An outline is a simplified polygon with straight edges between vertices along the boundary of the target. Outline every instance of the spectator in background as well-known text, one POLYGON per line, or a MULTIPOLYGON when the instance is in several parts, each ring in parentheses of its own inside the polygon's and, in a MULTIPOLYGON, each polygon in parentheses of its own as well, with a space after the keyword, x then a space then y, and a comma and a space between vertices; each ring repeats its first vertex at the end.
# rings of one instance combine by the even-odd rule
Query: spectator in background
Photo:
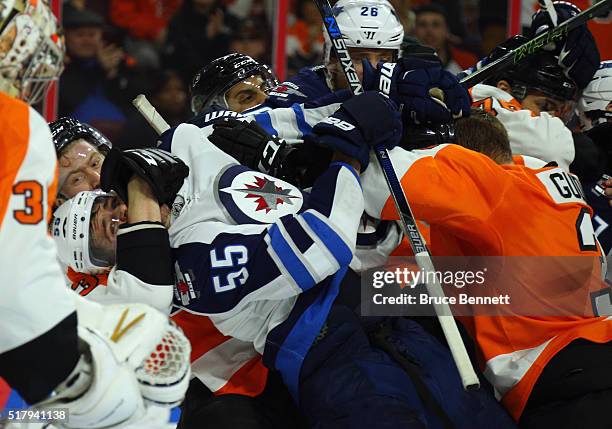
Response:
POLYGON ((160 64, 159 52, 165 41, 167 30, 167 26, 171 18, 181 5, 181 0, 110 0, 109 17, 114 25, 126 31, 127 35, 125 46, 128 53, 142 66, 153 68, 158 68, 160 64))
POLYGON ((310 0, 298 0, 296 7, 296 19, 290 26, 288 30, 287 46, 288 64, 288 68, 296 71, 307 66, 312 66, 320 63, 322 57, 324 40, 322 29, 322 20, 317 6, 310 0))
POLYGON ((175 68, 180 72, 182 79, 186 82, 204 65, 228 52, 231 39, 231 29, 237 28, 236 18, 226 12, 220 0, 184 0, 183 5, 171 20, 168 29, 167 41, 164 50, 164 62, 166 68, 175 68))
POLYGON ((104 19, 97 14, 88 10, 79 10, 67 4, 64 10, 63 21, 67 53, 65 61, 65 69, 60 79, 59 115, 72 117, 91 124, 112 140, 120 133, 125 121, 121 106, 126 82, 122 80, 123 69, 126 65, 125 53, 118 44, 106 42, 103 38, 104 19))
POLYGON ((405 35, 409 35, 413 34, 414 26, 414 14, 411 9, 412 7, 412 0, 389 0, 392 5, 397 13, 399 19, 404 29, 405 35))
POLYGON ((499 45, 507 39, 507 10, 508 0, 487 0, 486 2, 481 1, 479 7, 479 28, 482 40, 480 56, 482 57, 491 53, 493 49, 499 45))
POLYGON ((422 43, 430 46, 435 49, 443 64, 446 70, 455 74, 477 63, 477 58, 474 54, 457 48, 452 46, 450 42, 450 34, 447 22, 447 17, 445 9, 441 6, 436 4, 431 4, 418 7, 414 10, 415 14, 415 37, 422 43))
POLYGON ((262 63, 270 64, 271 58, 270 52, 271 42, 269 36, 271 33, 264 20, 258 21, 249 19, 242 22, 237 30, 233 33, 233 37, 229 47, 229 52, 234 52, 247 55, 262 63))
MULTIPOLYGON (((149 100, 170 126, 176 126, 189 119, 190 115, 186 85, 177 71, 173 70, 154 71, 150 79, 150 89, 145 92, 149 100)), ((157 134, 136 109, 131 109, 128 114, 127 124, 120 138, 116 141, 116 145, 123 150, 127 149, 152 147, 157 139, 157 134)))

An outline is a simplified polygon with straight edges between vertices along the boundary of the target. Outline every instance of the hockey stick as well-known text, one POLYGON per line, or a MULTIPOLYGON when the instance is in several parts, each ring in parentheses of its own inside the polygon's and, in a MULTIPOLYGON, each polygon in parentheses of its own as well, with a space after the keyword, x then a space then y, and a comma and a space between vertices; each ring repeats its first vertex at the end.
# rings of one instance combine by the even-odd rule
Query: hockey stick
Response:
POLYGON ((461 82, 467 89, 496 75, 508 67, 538 53, 547 45, 565 39, 570 31, 584 24, 591 19, 596 17, 605 11, 609 9, 612 4, 612 0, 602 0, 573 17, 555 27, 548 30, 517 48, 513 50, 477 71, 463 78, 461 82))
MULTIPOLYGON (((420 233, 406 196, 398 179, 386 148, 381 144, 374 148, 375 153, 382 170, 400 218, 400 224, 404 234, 409 239, 418 267, 426 272, 435 272, 430 253, 420 233)), ((445 336, 465 389, 479 388, 479 380, 475 372, 451 311, 448 304, 434 304, 434 309, 445 336)), ((363 94, 363 88, 359 80, 349 53, 331 7, 329 0, 314 0, 323 20, 325 28, 330 38, 334 52, 340 63, 345 77, 354 95, 363 94)), ((434 276, 434 282, 426 284, 429 295, 435 297, 444 297, 444 293, 440 284, 434 276)))
POLYGON ((552 25, 552 27, 557 27, 558 25, 558 16, 554 7, 552 0, 538 0, 541 8, 544 12, 547 12, 550 18, 552 25))
POLYGON ((161 134, 171 127, 170 126, 157 111, 154 106, 150 103, 144 94, 140 94, 131 102, 141 114, 158 134, 161 134))

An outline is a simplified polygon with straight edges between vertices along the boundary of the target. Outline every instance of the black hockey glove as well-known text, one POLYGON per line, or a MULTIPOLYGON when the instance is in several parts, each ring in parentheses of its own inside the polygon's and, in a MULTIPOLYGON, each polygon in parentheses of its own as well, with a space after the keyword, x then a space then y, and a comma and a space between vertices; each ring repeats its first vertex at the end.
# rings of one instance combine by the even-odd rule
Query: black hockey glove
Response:
POLYGON ((271 173, 278 162, 278 155, 286 147, 286 143, 278 138, 269 134, 255 122, 240 121, 232 118, 228 118, 213 125, 213 133, 209 136, 209 140, 220 149, 237 160, 241 164, 265 173, 271 173))
POLYGON ((151 148, 143 149, 134 149, 122 151, 113 148, 105 158, 101 173, 101 188, 106 191, 114 190, 124 202, 128 202, 127 185, 131 177, 135 174, 144 179, 150 186, 153 193, 160 204, 171 205, 189 172, 189 168, 181 159, 170 153, 160 149, 151 148))
MULTIPOLYGON (((583 90, 588 84, 600 65, 600 56, 596 42, 586 24, 570 30, 565 40, 554 45, 552 51, 558 58, 558 63, 563 69, 566 76, 570 78, 583 90)), ((550 28, 551 24, 549 14, 540 8, 533 16, 530 29, 528 35, 533 38, 550 28)), ((581 9, 572 3, 563 1, 557 1, 553 3, 560 24, 580 13, 581 9)), ((545 46, 544 50, 549 50, 549 46, 545 46)))
POLYGON ((289 145, 277 137, 271 135, 255 122, 240 121, 232 118, 228 118, 213 125, 213 133, 209 136, 209 140, 220 149, 237 160, 240 164, 286 181, 300 187, 308 187, 311 183, 310 172, 320 170, 310 168, 321 159, 325 159, 326 167, 332 153, 324 149, 301 144, 289 145))
POLYGON ((402 134, 402 127, 401 116, 394 102, 378 92, 372 91, 368 91, 345 101, 334 114, 315 125, 311 134, 305 136, 305 142, 324 146, 357 160, 361 165, 362 173, 368 167, 371 147, 383 144, 387 149, 391 149, 398 144, 402 134))

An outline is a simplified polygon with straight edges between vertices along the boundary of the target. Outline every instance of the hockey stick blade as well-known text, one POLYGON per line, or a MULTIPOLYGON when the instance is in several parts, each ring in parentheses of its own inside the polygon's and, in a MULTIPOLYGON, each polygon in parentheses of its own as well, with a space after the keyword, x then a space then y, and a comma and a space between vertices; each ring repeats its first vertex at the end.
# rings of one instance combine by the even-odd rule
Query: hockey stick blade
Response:
POLYGON ((516 49, 511 51, 479 70, 467 76, 460 81, 467 89, 496 75, 510 66, 518 63, 529 57, 533 56, 539 52, 550 43, 554 43, 567 37, 569 32, 601 14, 609 9, 612 4, 612 0, 601 0, 572 18, 530 40, 516 49))
POLYGON ((144 94, 140 94, 131 102, 136 108, 139 112, 157 133, 161 134, 170 128, 170 126, 158 112, 152 104, 148 100, 144 94))
MULTIPOLYGON (((400 224, 404 234, 409 240, 419 267, 426 271, 434 271, 431 255, 419 230, 402 187, 398 179, 387 149, 384 145, 378 145, 374 150, 399 215, 400 224)), ((465 390, 476 389, 480 386, 479 380, 473 368, 468 354, 451 311, 448 304, 433 305, 435 310, 463 384, 465 390)), ((334 52, 340 63, 345 77, 354 95, 363 94, 363 88, 356 73, 354 66, 331 6, 328 0, 314 0, 323 20, 325 28, 330 38, 334 52)), ((426 284, 428 292, 432 296, 440 297, 445 296, 441 287, 436 278, 433 283, 426 284)))

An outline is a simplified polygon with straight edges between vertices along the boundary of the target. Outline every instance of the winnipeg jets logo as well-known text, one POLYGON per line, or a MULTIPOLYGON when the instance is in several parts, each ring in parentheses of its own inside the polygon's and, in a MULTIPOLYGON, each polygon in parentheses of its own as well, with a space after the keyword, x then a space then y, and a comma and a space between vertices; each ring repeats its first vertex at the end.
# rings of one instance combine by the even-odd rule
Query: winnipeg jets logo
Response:
POLYGON ((301 210, 304 203, 304 197, 301 191, 293 185, 282 180, 257 171, 250 170, 242 166, 232 166, 222 174, 216 186, 219 200, 225 209, 225 213, 231 217, 236 223, 257 223, 268 224, 273 223, 283 216, 297 213, 301 210))
POLYGON ((246 198, 254 198, 257 203, 256 211, 265 210, 267 214, 272 210, 277 210, 279 204, 286 204, 293 205, 292 199, 296 199, 300 197, 290 195, 291 189, 284 189, 265 177, 255 177, 256 184, 245 184, 246 189, 236 189, 240 192, 247 193, 246 198))

